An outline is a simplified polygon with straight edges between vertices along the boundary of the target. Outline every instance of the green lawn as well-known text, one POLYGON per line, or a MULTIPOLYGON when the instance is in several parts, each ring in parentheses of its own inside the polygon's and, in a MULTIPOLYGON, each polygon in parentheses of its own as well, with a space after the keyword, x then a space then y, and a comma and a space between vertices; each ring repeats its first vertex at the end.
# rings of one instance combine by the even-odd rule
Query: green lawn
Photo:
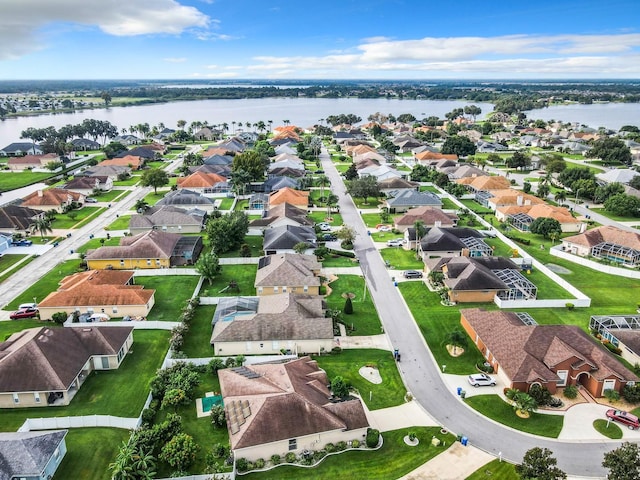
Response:
POLYGON ((416 259, 415 251, 411 250, 406 250, 401 247, 392 247, 379 250, 384 261, 389 262, 390 268, 404 270, 411 269, 422 270, 424 267, 424 261, 416 259))
POLYGON ((384 206, 384 198, 378 198, 370 197, 365 200, 361 198, 352 197, 353 201, 357 208, 368 209, 376 208, 380 208, 384 206))
POLYGON ((237 211, 243 211, 247 209, 248 209, 249 204, 249 200, 247 199, 242 199, 244 200, 239 200, 236 204, 234 210, 237 211))
POLYGON ((343 224, 342 216, 338 213, 332 213, 331 217, 327 217, 326 211, 322 212, 323 211, 315 211, 307 216, 316 223, 326 222, 333 226, 339 226, 343 224))
POLYGON ((140 180, 140 176, 138 175, 133 175, 129 178, 121 181, 117 180, 113 182, 114 186, 133 186, 137 184, 140 180))
MULTIPOLYGON (((263 243, 264 237, 260 236, 252 236, 246 235, 243 242, 250 246, 251 250, 251 257, 259 257, 264 255, 263 247, 263 243)), ((228 258, 241 257, 240 251, 240 247, 219 255, 220 258, 228 258)))
POLYGON ((92 372, 71 402, 70 406, 12 409, 0 409, 0 428, 4 431, 16 431, 26 418, 73 416, 100 414, 128 417, 137 417, 140 413, 149 392, 149 383, 162 361, 168 349, 169 331, 147 330, 134 331, 134 344, 118 370, 92 372))
POLYGON ((370 410, 392 407, 403 404, 406 391, 391 352, 382 350, 370 349, 354 349, 352 350, 342 350, 342 353, 312 357, 317 360, 320 367, 327 372, 327 376, 330 380, 337 376, 341 376, 357 390, 370 410), (371 366, 378 369, 382 380, 382 384, 375 384, 362 377, 359 373, 359 369, 365 366, 371 366))
POLYGON ((239 295, 248 296, 254 296, 256 291, 254 286, 257 269, 257 264, 250 264, 246 265, 232 265, 222 266, 221 272, 211 285, 206 281, 202 284, 202 289, 199 296, 235 296, 239 295), (236 280, 240 291, 220 291, 226 288, 231 280, 236 280))
POLYGON ((57 290, 60 282, 65 276, 78 272, 79 260, 70 260, 57 265, 22 294, 9 303, 7 308, 12 309, 16 309, 19 304, 33 302, 34 296, 37 300, 41 300, 50 293, 57 290))
POLYGON ((470 199, 461 199, 460 201, 465 207, 471 211, 481 214, 493 214, 493 210, 484 207, 475 201, 470 199))
POLYGON ((26 257, 28 255, 16 254, 5 254, 0 257, 0 273, 7 269, 11 267, 26 257))
POLYGON ((91 195, 92 197, 102 202, 113 202, 117 197, 118 201, 122 200, 131 193, 131 191, 125 190, 111 190, 109 191, 101 192, 96 195, 91 195))
POLYGON ((211 322, 216 309, 216 305, 201 305, 196 308, 196 312, 191 324, 189 330, 184 337, 184 344, 182 350, 188 358, 196 358, 211 357, 214 353, 210 341, 212 330, 211 322))
POLYGON ((81 253, 85 253, 89 250, 100 248, 102 246, 118 246, 120 241, 120 237, 113 237, 109 239, 103 238, 95 238, 91 239, 86 243, 77 249, 77 252, 81 253), (104 243, 101 243, 100 240, 104 240, 104 243))
POLYGON ((604 419, 598 419, 593 422, 594 429, 603 435, 611 439, 620 439, 623 437, 623 433, 620 427, 614 423, 604 419))
POLYGON ((36 173, 29 171, 24 171, 22 172, 13 172, 0 174, 0 192, 9 191, 43 181, 53 176, 53 174, 48 172, 36 173))
POLYGON ((347 328, 348 333, 355 335, 372 335, 381 333, 381 324, 376 310, 372 300, 370 292, 366 291, 366 298, 363 299, 364 281, 363 277, 355 275, 340 275, 338 279, 330 283, 329 287, 332 291, 326 300, 329 308, 344 311, 345 300, 342 296, 343 293, 352 293, 356 296, 352 299, 353 310, 353 314, 342 316, 347 328), (354 331, 350 331, 353 325, 354 331))
POLYGON ((433 427, 414 427, 410 430, 415 432, 420 442, 418 446, 412 447, 405 444, 403 438, 407 435, 408 429, 395 430, 383 433, 384 442, 382 447, 375 452, 367 451, 351 451, 328 457, 318 466, 314 468, 303 468, 291 466, 281 466, 269 471, 247 475, 248 480, 261 480, 274 479, 283 480, 304 478, 306 480, 324 480, 332 478, 343 478, 347 476, 354 479, 385 480, 399 478, 407 474, 444 451, 456 439, 450 434, 441 434, 439 428, 433 427), (444 442, 443 446, 436 447, 430 444, 433 435, 444 442))
POLYGON ((226 197, 222 199, 219 207, 220 210, 230 210, 232 206, 235 199, 230 197, 226 197))
POLYGON ((51 224, 52 229, 65 229, 76 228, 87 221, 94 218, 99 213, 105 210, 104 208, 96 207, 88 207, 86 206, 72 212, 76 215, 75 219, 70 218, 68 214, 57 214, 55 219, 51 224))
POLYGON ((483 415, 497 422, 508 426, 517 430, 536 435, 553 438, 557 438, 562 428, 564 417, 559 415, 532 413, 530 418, 524 419, 517 416, 512 406, 505 402, 497 395, 480 395, 467 398, 466 403, 483 415))
MULTIPOLYGON (((429 291, 425 284, 421 282, 401 282, 398 287, 409 307, 430 349, 439 365, 446 364, 448 373, 459 374, 467 374, 475 372, 475 363, 483 361, 482 355, 471 341, 463 354, 458 357, 451 357, 446 349, 446 338, 449 333, 455 330, 461 330, 459 308, 455 306, 443 306, 437 293, 429 291)), ((493 304, 464 304, 464 308, 470 308, 479 306, 493 309, 498 308, 493 304)))
POLYGON ((135 283, 139 285, 144 285, 146 289, 155 289, 155 304, 148 316, 148 320, 175 321, 179 321, 181 314, 181 310, 185 307, 186 303, 192 296, 199 280, 199 276, 195 275, 192 276, 177 275, 173 276, 139 276, 135 278, 135 283))
MULTIPOLYGON (((366 226, 373 229, 379 224, 382 224, 381 218, 378 213, 365 213, 360 215, 361 216, 366 226)), ((394 225, 391 219, 387 224, 390 225, 394 225)))
POLYGON ((442 203, 442 207, 440 208, 447 210, 458 210, 459 206, 453 202, 453 201, 448 198, 441 198, 442 203))
POLYGON ((473 474, 466 478, 466 480, 483 480, 487 479, 496 480, 512 480, 518 478, 518 476, 515 470, 515 465, 505 461, 500 461, 498 458, 477 469, 473 474))
POLYGON ((336 255, 329 255, 323 259, 322 263, 324 268, 335 267, 352 267, 360 265, 356 260, 357 259, 336 255))
POLYGON ((602 215, 608 218, 618 222, 627 222, 640 221, 640 217, 627 217, 615 215, 603 208, 592 208, 593 211, 602 215))
POLYGON ((432 185, 422 185, 419 187, 419 191, 423 192, 426 191, 431 192, 436 194, 440 194, 440 190, 436 187, 432 185))
POLYGON ((69 430, 66 438, 67 452, 53 479, 56 480, 78 479, 87 480, 110 480, 111 476, 108 468, 110 463, 113 462, 122 443, 128 439, 130 432, 124 429, 108 428, 74 428, 69 430))
POLYGON ((143 198, 144 201, 150 206, 154 206, 157 202, 163 198, 166 193, 167 192, 161 191, 155 193, 152 191, 143 198))
POLYGON ((104 229, 108 231, 119 230, 128 230, 131 217, 130 215, 121 215, 113 222, 104 229))

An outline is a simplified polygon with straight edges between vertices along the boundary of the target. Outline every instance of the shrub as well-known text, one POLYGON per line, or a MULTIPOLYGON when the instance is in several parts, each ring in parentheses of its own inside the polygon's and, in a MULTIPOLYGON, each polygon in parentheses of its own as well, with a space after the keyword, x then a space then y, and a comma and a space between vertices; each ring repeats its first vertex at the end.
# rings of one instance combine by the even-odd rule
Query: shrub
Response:
POLYGON ((292 452, 288 452, 285 457, 286 462, 289 463, 295 463, 297 459, 297 458, 296 454, 292 452))
POLYGON ((214 456, 219 459, 222 458, 226 458, 228 451, 227 447, 224 444, 218 443, 212 447, 212 451, 214 456))
POLYGON ((548 405, 554 408, 559 408, 563 406, 563 403, 561 399, 556 397, 551 397, 548 405))
POLYGON ((617 355, 621 355, 622 351, 622 350, 611 343, 609 342, 603 342, 603 344, 608 350, 617 355))
POLYGON ((379 441, 379 436, 380 434, 378 430, 369 428, 367 431, 366 438, 366 446, 369 448, 373 448, 377 446, 379 441))
POLYGON ((270 459, 272 464, 275 465, 277 465, 281 463, 281 456, 276 454, 273 454, 270 459))
POLYGON ((351 442, 351 446, 354 448, 359 448, 361 444, 361 442, 360 441, 356 439, 351 442))
POLYGON ((333 347, 331 351, 332 354, 340 354, 342 350, 341 347, 333 347))
POLYGON ((573 310, 575 307, 576 306, 572 303, 566 303, 565 306, 567 309, 568 310, 573 310))
POLYGON ((62 324, 67 320, 68 316, 69 315, 65 312, 57 312, 53 314, 52 315, 52 320, 57 324, 62 324))
POLYGON ((347 297, 345 303, 343 312, 348 315, 351 314, 353 314, 353 306, 352 301, 350 297, 347 297))
POLYGON ((569 399, 574 399, 578 396, 578 391, 577 387, 573 385, 570 385, 564 388, 564 396, 569 399))
POLYGON ((254 464, 255 466, 255 468, 260 469, 264 468, 266 464, 266 462, 264 459, 260 458, 256 460, 254 464))
POLYGON ((529 390, 529 394, 535 399, 538 406, 542 406, 549 405, 551 401, 551 395, 549 391, 546 387, 542 387, 536 384, 531 386, 529 390))
POLYGON ((336 444, 336 450, 339 451, 344 451, 346 448, 347 447, 346 442, 342 441, 341 441, 336 444))
POLYGON ((337 250, 333 249, 328 249, 328 252, 333 255, 341 256, 351 258, 355 258, 355 253, 350 251, 337 250))
POLYGON ((335 445, 332 443, 327 443, 324 448, 324 449, 327 453, 331 453, 335 452, 335 445))
POLYGON ((610 402, 614 402, 619 400, 620 399, 620 395, 618 391, 611 389, 607 389, 603 391, 604 395, 610 402))
POLYGON ((236 460, 236 468, 238 472, 243 472, 247 471, 248 467, 248 462, 246 458, 240 458, 236 460))
POLYGON ((623 398, 630 403, 640 403, 640 383, 637 383, 632 386, 631 385, 627 385, 623 388, 622 393, 623 398))
POLYGON ((142 424, 148 427, 152 425, 155 419, 155 418, 157 411, 150 408, 147 408, 142 411, 141 418, 142 424))

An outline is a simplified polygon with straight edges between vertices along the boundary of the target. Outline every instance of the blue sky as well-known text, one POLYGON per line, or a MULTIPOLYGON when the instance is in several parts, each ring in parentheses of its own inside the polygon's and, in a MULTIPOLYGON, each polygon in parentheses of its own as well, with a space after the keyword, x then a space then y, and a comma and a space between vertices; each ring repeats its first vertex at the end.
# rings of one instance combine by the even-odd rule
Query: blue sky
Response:
POLYGON ((261 79, 421 79, 640 78, 640 8, 636 0, 562 0, 529 2, 506 0, 469 1, 397 0, 342 1, 238 0, 0 0, 0 79, 261 79))

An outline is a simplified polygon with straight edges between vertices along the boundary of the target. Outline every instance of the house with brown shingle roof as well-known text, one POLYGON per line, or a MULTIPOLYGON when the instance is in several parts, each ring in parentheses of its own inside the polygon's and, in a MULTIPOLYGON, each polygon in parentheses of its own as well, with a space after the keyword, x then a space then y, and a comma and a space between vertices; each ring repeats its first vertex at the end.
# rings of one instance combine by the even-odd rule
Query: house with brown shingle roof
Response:
POLYGON ((272 207, 283 203, 287 203, 303 209, 307 209, 309 202, 309 192, 307 191, 295 190, 287 187, 270 193, 269 204, 272 207))
POLYGON ((211 341, 215 355, 279 354, 282 349, 298 352, 311 352, 330 351, 334 345, 332 320, 325 317, 325 306, 323 297, 318 295, 280 293, 260 296, 256 312, 216 321, 214 317, 211 341))
POLYGON ((114 269, 119 270, 166 268, 173 266, 188 265, 195 264, 202 249, 202 238, 198 236, 187 236, 155 230, 151 230, 134 236, 121 237, 119 246, 104 246, 87 252, 86 260, 88 268, 94 270, 114 269))
POLYGON ((127 155, 123 157, 117 157, 101 161, 97 166, 115 166, 128 167, 134 170, 139 170, 144 166, 145 160, 143 157, 131 155, 127 155))
POLYGON ((36 219, 45 216, 43 211, 21 206, 10 204, 8 204, 0 208, 0 231, 8 233, 16 233, 20 231, 29 232, 32 224, 34 223, 36 219))
POLYGON ((397 195, 403 190, 409 190, 418 191, 420 184, 403 178, 396 177, 392 177, 379 181, 378 184, 381 193, 392 197, 397 195))
POLYGON ((415 155, 414 160, 420 164, 427 164, 435 160, 449 160, 457 162, 459 157, 455 154, 445 154, 437 152, 433 152, 426 150, 415 155))
POLYGON ((229 185, 226 177, 224 177, 215 173, 210 173, 202 171, 196 171, 193 173, 185 177, 181 177, 177 179, 177 185, 178 189, 188 189, 195 192, 201 193, 205 195, 210 194, 217 194, 229 192, 229 185))
POLYGON ((79 176, 71 180, 64 185, 63 188, 82 194, 89 197, 95 190, 106 191, 110 191, 113 187, 113 181, 110 177, 105 175, 106 176, 79 176))
POLYGON ((421 221, 425 228, 438 227, 456 227, 458 220, 458 216, 454 213, 446 213, 440 208, 428 206, 423 206, 410 209, 402 216, 394 219, 394 224, 396 229, 401 232, 406 232, 408 228, 413 227, 417 221, 421 221))
POLYGON ((298 254, 282 253, 283 254, 270 255, 260 258, 254 285, 259 296, 283 293, 305 293, 311 295, 319 295, 320 280, 319 276, 322 265, 315 256, 298 254))
POLYGON ((297 207, 288 203, 282 203, 270 208, 267 212, 265 217, 253 220, 249 224, 251 229, 259 229, 263 231, 268 228, 274 228, 287 225, 296 226, 305 226, 310 227, 314 225, 313 221, 307 217, 307 209, 297 207))
POLYGON ((10 171, 23 171, 28 169, 41 168, 45 168, 51 162, 60 162, 60 156, 52 153, 41 155, 28 155, 16 157, 10 157, 6 163, 10 171))
POLYGON ((581 234, 562 239, 562 247, 565 252, 584 257, 589 256, 608 260, 626 266, 635 267, 640 265, 640 234, 632 231, 623 230, 613 226, 602 226, 587 231, 581 234))
POLYGON ((68 405, 88 376, 95 370, 112 370, 118 368, 133 344, 133 327, 93 327, 59 328, 40 327, 23 330, 12 335, 5 341, 0 344, 0 408, 13 408, 68 405))
POLYGON ((254 461, 259 458, 268 458, 276 454, 282 457, 290 451, 298 455, 303 452, 321 449, 328 443, 347 442, 354 440, 363 441, 369 425, 360 399, 350 398, 346 400, 334 401, 328 386, 329 380, 325 372, 318 367, 317 362, 306 356, 283 364, 266 364, 220 370, 218 374, 224 403, 231 448, 235 457, 254 461))
POLYGON ((134 285, 134 272, 129 270, 89 270, 91 271, 77 273, 66 277, 60 282, 58 290, 49 294, 37 305, 42 319, 51 319, 53 314, 63 311, 69 314, 76 312, 105 313, 111 317, 138 316, 146 317, 155 303, 155 290, 145 288, 141 285, 134 285))
POLYGON ((65 207, 71 205, 75 202, 81 204, 86 200, 84 195, 73 191, 59 188, 50 188, 52 189, 39 190, 23 198, 19 205, 23 207, 29 207, 38 210, 45 211, 54 210, 62 212, 65 207))
POLYGON ((193 233, 200 233, 204 228, 208 214, 204 210, 192 209, 188 210, 168 205, 157 205, 148 209, 142 214, 137 214, 131 215, 129 226, 129 231, 134 235, 151 230, 159 230, 166 232, 182 234, 193 233))
POLYGON ((529 322, 524 322, 516 312, 498 311, 487 311, 476 308, 461 310, 461 325, 484 356, 507 386, 528 392, 531 386, 536 384, 547 388, 553 395, 559 387, 571 385, 583 386, 594 398, 604 397, 604 391, 608 389, 619 391, 629 382, 636 382, 640 379, 624 366, 603 346, 593 340, 579 327, 571 325, 539 325, 529 322))

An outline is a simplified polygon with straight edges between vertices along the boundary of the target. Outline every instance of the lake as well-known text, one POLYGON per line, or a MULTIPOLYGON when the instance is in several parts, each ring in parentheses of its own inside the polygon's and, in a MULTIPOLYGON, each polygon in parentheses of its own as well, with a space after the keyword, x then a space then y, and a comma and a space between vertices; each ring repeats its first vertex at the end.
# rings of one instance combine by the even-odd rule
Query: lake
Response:
MULTIPOLYGON (((409 113, 420 119, 429 116, 444 118, 445 114, 453 110, 471 104, 463 101, 411 100, 387 99, 383 98, 373 99, 264 98, 260 99, 216 100, 201 100, 104 109, 78 111, 74 113, 55 114, 7 119, 0 122, 0 148, 20 140, 20 133, 28 127, 42 128, 52 126, 59 128, 64 125, 81 123, 86 117, 109 121, 120 129, 146 122, 153 126, 162 122, 167 128, 176 128, 176 122, 181 119, 187 121, 187 126, 193 121, 207 121, 212 125, 227 123, 231 134, 233 127, 232 122, 253 123, 272 120, 274 127, 283 124, 285 119, 301 127, 310 127, 330 115, 353 114, 360 116, 365 123, 369 115, 379 112, 397 116, 404 113, 409 113)), ((546 120, 553 119, 568 122, 577 122, 596 128, 602 126, 616 130, 625 124, 640 125, 640 104, 609 103, 605 104, 556 106, 526 112, 529 118, 546 120)), ((492 104, 475 102, 482 110, 481 118, 494 109, 492 104)))

